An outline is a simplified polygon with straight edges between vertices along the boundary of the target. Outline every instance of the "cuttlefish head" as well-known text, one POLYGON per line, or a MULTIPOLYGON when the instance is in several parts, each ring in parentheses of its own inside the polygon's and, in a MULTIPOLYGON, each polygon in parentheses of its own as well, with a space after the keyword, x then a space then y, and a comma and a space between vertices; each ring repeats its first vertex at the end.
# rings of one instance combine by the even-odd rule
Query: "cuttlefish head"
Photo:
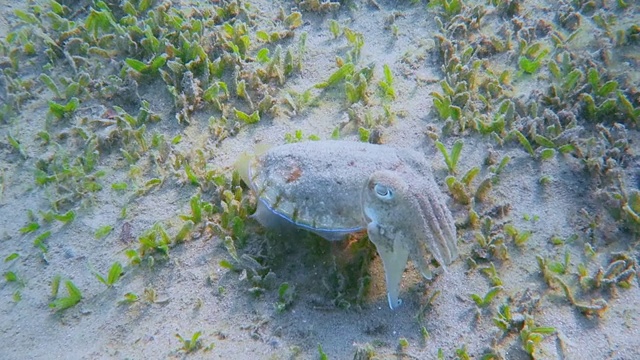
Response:
POLYGON ((374 173, 370 176, 362 191, 363 216, 367 224, 368 237, 375 245, 384 265, 388 299, 390 308, 395 309, 400 305, 399 292, 402 276, 409 256, 423 276, 427 279, 432 279, 432 274, 429 268, 429 256, 433 257, 443 268, 454 260, 457 256, 456 232, 453 218, 444 201, 444 197, 432 178, 410 172, 382 170, 374 173))

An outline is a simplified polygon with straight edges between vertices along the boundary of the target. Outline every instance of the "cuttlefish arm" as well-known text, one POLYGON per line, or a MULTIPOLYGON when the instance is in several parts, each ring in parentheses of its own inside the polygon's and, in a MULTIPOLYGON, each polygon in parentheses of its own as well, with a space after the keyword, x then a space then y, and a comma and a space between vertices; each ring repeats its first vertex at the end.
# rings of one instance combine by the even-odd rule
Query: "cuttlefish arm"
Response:
POLYGON ((368 224, 367 228, 369 239, 373 242, 382 261, 384 267, 388 301, 390 308, 394 309, 402 303, 399 297, 399 293, 402 276, 408 260, 409 251, 405 245, 400 241, 393 240, 389 239, 383 235, 383 231, 377 223, 373 221, 368 224))
POLYGON ((393 310, 401 303, 398 296, 402 277, 409 255, 421 274, 427 279, 432 278, 428 260, 429 254, 444 268, 457 257, 457 248, 454 221, 444 202, 443 196, 432 178, 417 177, 412 173, 402 173, 384 170, 372 174, 363 190, 362 198, 364 215, 370 240, 374 243, 384 265, 389 305, 393 310))
POLYGON ((407 200, 408 206, 414 214, 413 219, 415 225, 407 227, 413 230, 405 241, 411 252, 411 259, 425 278, 431 279, 431 273, 428 268, 427 258, 430 253, 444 270, 458 255, 455 223, 450 211, 446 206, 443 195, 438 188, 434 180, 430 178, 424 179, 410 189, 411 196, 407 200))

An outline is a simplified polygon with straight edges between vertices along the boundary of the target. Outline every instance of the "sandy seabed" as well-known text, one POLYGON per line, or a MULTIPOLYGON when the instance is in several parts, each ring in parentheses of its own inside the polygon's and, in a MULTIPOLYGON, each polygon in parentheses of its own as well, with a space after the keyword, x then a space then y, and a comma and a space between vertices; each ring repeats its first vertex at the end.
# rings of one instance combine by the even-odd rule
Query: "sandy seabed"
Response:
POLYGON ((640 227, 639 121, 640 113, 639 5, 637 1, 478 1, 448 2, 352 0, 334 4, 314 1, 150 1, 117 1, 17 2, 0 0, 0 50, 0 254, 0 359, 150 359, 175 358, 268 359, 432 359, 436 358, 555 359, 640 359, 640 291, 637 277, 640 227), (246 216, 256 199, 230 175, 238 155, 264 145, 307 140, 311 138, 377 142, 424 152, 457 223, 459 258, 432 281, 424 281, 411 265, 405 272, 401 292, 404 304, 393 312, 387 305, 382 264, 363 234, 335 244, 304 232, 270 233, 246 216), (451 173, 434 139, 451 149, 458 139, 464 143, 455 173, 451 173), (335 75, 339 65, 353 67, 346 77, 335 75), (107 285, 109 269, 120 262, 107 285), (195 216, 192 199, 204 214, 195 216))

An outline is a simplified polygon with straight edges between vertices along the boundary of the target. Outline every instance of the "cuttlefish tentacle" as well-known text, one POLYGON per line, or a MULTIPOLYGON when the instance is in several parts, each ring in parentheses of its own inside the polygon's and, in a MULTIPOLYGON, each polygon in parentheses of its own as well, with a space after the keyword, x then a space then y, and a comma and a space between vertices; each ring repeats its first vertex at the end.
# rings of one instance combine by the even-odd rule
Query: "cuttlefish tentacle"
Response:
POLYGON ((413 173, 397 172, 382 170, 372 174, 363 190, 363 209, 370 240, 375 244, 384 266, 387 285, 389 306, 393 309, 399 305, 398 297, 401 280, 409 255, 423 276, 428 279, 433 278, 427 261, 430 253, 443 268, 452 262, 457 255, 455 228, 452 217, 448 211, 433 179, 426 179, 413 173), (411 188, 408 183, 414 184, 411 188))

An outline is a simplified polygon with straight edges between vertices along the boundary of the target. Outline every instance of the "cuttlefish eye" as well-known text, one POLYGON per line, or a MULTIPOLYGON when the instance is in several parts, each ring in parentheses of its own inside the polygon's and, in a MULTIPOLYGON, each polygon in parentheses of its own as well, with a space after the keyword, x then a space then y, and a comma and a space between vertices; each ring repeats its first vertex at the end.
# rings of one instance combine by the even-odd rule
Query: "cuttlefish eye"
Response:
POLYGON ((384 185, 377 183, 374 187, 375 192, 378 197, 382 199, 387 200, 391 199, 393 197, 393 193, 392 189, 384 185))

